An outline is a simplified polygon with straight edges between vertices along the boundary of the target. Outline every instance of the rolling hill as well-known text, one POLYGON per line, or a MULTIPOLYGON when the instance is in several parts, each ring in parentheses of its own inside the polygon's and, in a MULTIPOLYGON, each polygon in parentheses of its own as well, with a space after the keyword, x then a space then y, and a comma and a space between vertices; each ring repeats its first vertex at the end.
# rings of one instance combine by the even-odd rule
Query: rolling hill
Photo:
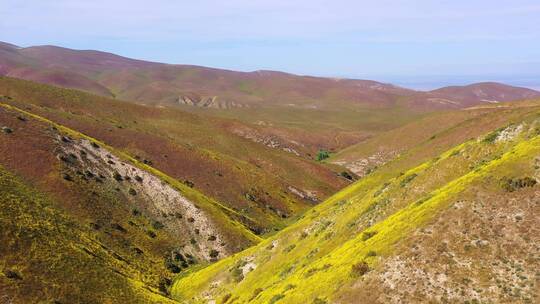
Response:
POLYGON ((97 51, 82 51, 50 46, 22 47, 0 42, 0 303, 314 303, 527 303, 539 303, 538 284, 540 229, 538 194, 540 174, 540 92, 496 83, 483 83, 419 92, 369 80, 337 79, 295 75, 272 71, 239 72, 195 66, 146 62, 97 51))
POLYGON ((238 130, 254 132, 250 127, 238 121, 206 117, 174 109, 150 107, 106 98, 77 91, 59 88, 11 78, 1 77, 0 82, 0 101, 41 116, 104 142, 138 160, 155 168, 233 209, 242 216, 239 220, 257 234, 268 233, 280 228, 289 220, 351 182, 339 175, 343 168, 329 166, 298 156, 282 147, 273 147, 238 135, 238 130))
POLYGON ((536 276, 539 234, 538 197, 540 103, 522 105, 528 109, 524 113, 518 106, 509 113, 515 117, 503 127, 460 142, 440 151, 437 143, 425 144, 420 151, 413 147, 305 214, 299 221, 255 246, 203 269, 177 278, 172 289, 173 297, 187 303, 339 303, 512 302, 533 303, 539 301, 536 276))
POLYGON ((6 76, 15 77, 70 88, 78 89, 106 96, 143 103, 167 105, 181 104, 220 109, 260 106, 283 106, 305 108, 366 107, 376 108, 393 107, 402 103, 405 96, 405 106, 427 108, 463 107, 490 102, 510 101, 538 97, 540 93, 529 89, 513 87, 497 83, 482 83, 459 87, 447 87, 427 92, 419 92, 379 82, 367 80, 343 79, 302 76, 272 71, 239 72, 187 65, 164 64, 131 59, 104 52, 75 50, 53 46, 38 46, 22 48, 4 42, 0 46, 0 73, 6 76))
POLYGON ((259 238, 234 219, 235 212, 159 171, 93 138, 29 112, 0 102, 0 121, 2 125, 0 140, 0 215, 2 247, 0 251, 0 261, 4 275, 0 279, 3 300, 27 303, 48 301, 61 303, 76 302, 173 302, 165 297, 173 275, 182 269, 221 258, 257 242, 259 238))

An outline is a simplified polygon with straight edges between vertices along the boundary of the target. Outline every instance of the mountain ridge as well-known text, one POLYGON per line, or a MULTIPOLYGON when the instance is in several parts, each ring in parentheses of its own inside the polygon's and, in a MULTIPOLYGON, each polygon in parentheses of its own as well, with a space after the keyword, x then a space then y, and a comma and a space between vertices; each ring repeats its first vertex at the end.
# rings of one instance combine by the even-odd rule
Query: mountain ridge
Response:
POLYGON ((507 101, 525 99, 540 96, 540 92, 529 89, 510 86, 498 83, 478 83, 459 87, 453 86, 422 92, 372 80, 320 77, 265 70, 244 72, 193 65, 160 63, 128 58, 111 53, 92 50, 77 50, 49 45, 20 48, 3 42, 3 49, 11 52, 0 53, 0 72, 4 75, 72 88, 80 89, 127 100, 164 105, 173 105, 178 103, 179 97, 197 95, 198 100, 217 96, 225 102, 217 108, 229 108, 235 105, 275 105, 278 99, 280 105, 302 101, 301 104, 318 107, 347 105, 377 107, 394 106, 401 98, 410 107, 423 109, 456 108, 469 106, 492 101, 507 101), (498 95, 487 92, 485 97, 475 95, 469 91, 476 89, 499 92, 498 95), (76 74, 84 80, 70 82, 61 79, 73 78, 76 74), (455 90, 463 91, 461 98, 455 98, 455 90), (134 77, 133 73, 142 73, 146 79, 134 77), (314 98, 326 100, 326 103, 315 102, 314 98), (503 98, 491 100, 496 95, 503 98), (268 100, 271 93, 273 101, 268 100), (65 73, 72 76, 60 76, 65 73))

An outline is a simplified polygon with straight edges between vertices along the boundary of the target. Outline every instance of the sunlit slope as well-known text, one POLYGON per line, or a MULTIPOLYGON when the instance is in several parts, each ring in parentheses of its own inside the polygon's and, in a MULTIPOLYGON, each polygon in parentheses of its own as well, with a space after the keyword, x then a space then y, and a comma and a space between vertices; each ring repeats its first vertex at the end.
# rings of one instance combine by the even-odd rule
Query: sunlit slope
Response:
POLYGON ((121 151, 125 152, 214 199, 245 216, 244 224, 259 235, 282 227, 287 218, 295 216, 346 185, 348 181, 337 174, 343 170, 331 170, 326 166, 282 149, 270 147, 266 144, 242 137, 235 130, 251 132, 251 128, 237 121, 200 116, 177 110, 141 106, 75 91, 5 77, 0 79, 0 95, 4 95, 4 102, 43 116, 100 140, 121 151))
POLYGON ((538 267, 538 226, 538 184, 540 162, 539 111, 522 115, 521 120, 488 134, 469 140, 419 164, 415 155, 405 154, 333 196, 309 212, 295 224, 256 246, 192 274, 180 278, 173 284, 173 298, 201 304, 213 299, 224 303, 356 303, 364 301, 375 303, 445 301, 515 301, 534 302, 538 299, 535 272, 538 267))
POLYGON ((362 176, 404 153, 415 153, 424 157, 434 156, 459 143, 497 128, 503 127, 512 122, 520 120, 523 115, 537 111, 540 106, 540 99, 501 104, 497 104, 460 110, 435 113, 431 114, 400 127, 377 135, 363 142, 350 146, 331 155, 327 162, 338 164, 345 166, 358 175, 362 176))
POLYGON ((0 288, 3 300, 7 303, 72 303, 76 302, 83 303, 171 303, 175 302, 160 294, 158 290, 143 283, 143 274, 135 266, 124 263, 117 258, 95 234, 89 227, 83 226, 64 212, 53 207, 59 203, 36 191, 0 166, 0 224, 2 228, 0 234, 0 264, 4 272, 0 277, 0 288))

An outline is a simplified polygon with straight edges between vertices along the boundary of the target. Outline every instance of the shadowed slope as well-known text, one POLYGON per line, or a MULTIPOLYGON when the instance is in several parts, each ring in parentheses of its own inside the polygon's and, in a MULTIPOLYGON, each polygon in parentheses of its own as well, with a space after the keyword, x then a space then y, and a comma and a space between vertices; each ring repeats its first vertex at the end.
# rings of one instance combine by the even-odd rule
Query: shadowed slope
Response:
POLYGON ((192 187, 216 199, 246 217, 241 219, 245 225, 258 233, 267 232, 282 226, 285 218, 294 216, 347 184, 348 181, 319 163, 301 158, 292 153, 269 147, 237 135, 232 131, 241 127, 250 131, 249 127, 235 121, 212 118, 206 118, 172 109, 162 109, 121 102, 75 91, 57 88, 9 78, 0 78, 0 95, 6 95, 4 102, 23 108, 101 140, 120 150, 128 153, 192 187))

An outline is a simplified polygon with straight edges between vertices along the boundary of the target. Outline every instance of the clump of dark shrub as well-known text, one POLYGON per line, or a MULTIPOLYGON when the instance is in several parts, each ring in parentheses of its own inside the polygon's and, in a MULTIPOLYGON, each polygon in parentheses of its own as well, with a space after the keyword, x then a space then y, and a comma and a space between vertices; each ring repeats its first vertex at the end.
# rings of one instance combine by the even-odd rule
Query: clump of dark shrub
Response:
POLYGON ((122 174, 121 176, 118 172, 114 172, 113 177, 115 180, 121 182, 119 181, 123 181, 123 179, 122 174))
POLYGON ((492 143, 496 140, 500 133, 504 128, 499 128, 501 129, 498 129, 485 136, 482 141, 486 143, 492 143))
POLYGON ((213 259, 214 259, 218 257, 219 255, 219 251, 218 251, 214 249, 212 249, 211 251, 210 249, 209 256, 213 259))
POLYGON ((243 272, 242 268, 236 267, 234 267, 231 272, 231 274, 235 282, 241 282, 244 278, 243 272))
POLYGON ((253 293, 251 299, 250 297, 250 301, 253 301, 263 290, 262 288, 258 288, 256 289, 255 289, 253 293))
POLYGON ((164 228, 164 224, 162 224, 162 223, 158 221, 154 221, 152 225, 153 228, 157 230, 164 228))
POLYGON ((121 231, 119 232, 126 233, 127 231, 127 230, 119 224, 115 223, 111 225, 113 229, 114 228, 116 230, 121 231))
POLYGON ((513 192, 522 188, 535 186, 538 182, 533 178, 529 177, 519 178, 510 178, 504 177, 501 182, 503 189, 507 191, 508 192, 513 192))
POLYGON ((347 179, 352 181, 353 180, 353 176, 348 172, 347 171, 343 171, 340 173, 340 177, 341 176, 347 179))
POLYGON ((362 234, 362 240, 365 241, 371 238, 377 234, 377 231, 367 231, 362 234))
POLYGON ((129 194, 133 196, 137 195, 136 189, 135 191, 133 188, 130 188, 128 191, 129 194))
POLYGON ((363 276, 365 274, 370 271, 370 267, 369 266, 365 261, 362 261, 352 265, 351 272, 352 276, 357 277, 363 276))
POLYGON ((2 126, 2 130, 5 134, 9 134, 13 133, 13 129, 12 129, 8 127, 4 126, 3 128, 2 126))
POLYGON ((270 299, 269 304, 273 304, 279 301, 285 297, 283 294, 279 294, 275 295, 270 299))
POLYGON ((63 154, 59 156, 59 159, 68 164, 70 164, 72 165, 77 163, 78 158, 75 154, 71 153, 64 155, 63 154))
POLYGON ((62 176, 64 180, 72 182, 73 180, 73 178, 71 177, 72 176, 66 173, 62 173, 64 174, 62 176))
POLYGON ((141 183, 143 182, 143 178, 137 175, 133 178, 138 182, 141 183))
POLYGON ((22 280, 22 278, 20 274, 15 271, 7 269, 8 270, 4 270, 4 274, 8 279, 17 280, 22 280))
POLYGON ((175 262, 170 259, 167 259, 165 263, 165 267, 171 272, 174 273, 178 273, 182 270, 181 269, 175 262))
POLYGON ((416 175, 418 174, 414 173, 409 175, 408 175, 405 177, 403 179, 400 183, 400 186, 403 187, 404 187, 418 176, 416 175))
POLYGON ((292 244, 288 246, 284 249, 284 252, 288 253, 289 252, 293 250, 296 246, 295 244, 292 244))
POLYGON ((228 302, 232 296, 230 293, 228 293, 224 295, 221 300, 220 303, 224 304, 228 302))
POLYGON ((366 254, 366 257, 373 257, 377 256, 377 253, 375 251, 371 250, 366 254))
POLYGON ((162 278, 159 283, 159 288, 160 292, 161 292, 166 295, 169 295, 169 288, 172 283, 171 279, 167 278, 162 278))

